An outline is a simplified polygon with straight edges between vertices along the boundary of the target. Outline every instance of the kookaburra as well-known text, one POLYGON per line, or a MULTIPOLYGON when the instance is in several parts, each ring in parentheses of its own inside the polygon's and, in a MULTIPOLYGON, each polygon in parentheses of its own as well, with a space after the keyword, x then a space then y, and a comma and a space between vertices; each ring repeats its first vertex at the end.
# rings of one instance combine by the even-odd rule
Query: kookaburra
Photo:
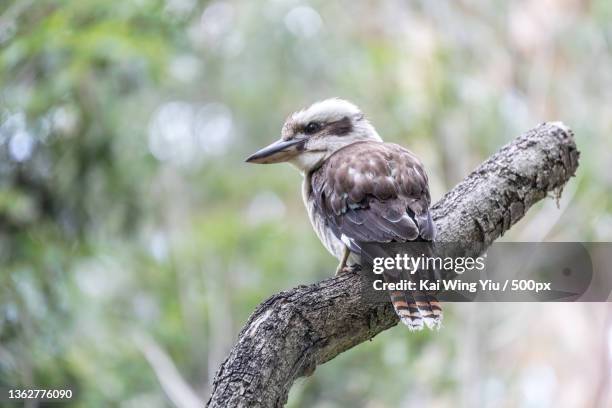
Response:
MULTIPOLYGON (((281 138, 247 158, 248 163, 267 163, 289 162, 299 169, 304 176, 302 189, 303 199, 314 230, 326 249, 340 261, 336 273, 352 270, 361 263, 363 244, 417 241, 434 241, 435 228, 429 212, 430 198, 427 175, 422 164, 412 152, 396 144, 385 143, 357 106, 345 100, 334 98, 321 101, 290 115, 283 126, 281 138)), ((402 322, 412 329, 421 329, 424 323, 430 327, 438 327, 442 317, 440 304, 431 296, 415 296, 405 292, 390 291, 392 303, 402 322)))

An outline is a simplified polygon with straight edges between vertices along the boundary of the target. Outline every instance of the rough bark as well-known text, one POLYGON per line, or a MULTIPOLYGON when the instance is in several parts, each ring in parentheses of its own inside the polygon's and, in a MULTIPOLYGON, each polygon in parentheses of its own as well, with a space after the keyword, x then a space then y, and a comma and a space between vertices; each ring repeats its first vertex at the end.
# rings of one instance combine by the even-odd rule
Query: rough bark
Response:
MULTIPOLYGON (((237 342, 216 374, 208 407, 256 406, 275 407, 284 405, 293 382, 297 377, 310 375, 318 365, 396 325, 399 321, 390 304, 376 304, 364 301, 362 295, 366 281, 354 273, 331 278, 314 284, 300 286, 273 296, 257 307, 240 333, 237 342)), ((544 123, 527 132, 499 150, 433 206, 433 216, 438 229, 438 241, 457 242, 484 242, 485 248, 518 221, 532 205, 552 192, 558 196, 566 182, 573 176, 577 168, 579 155, 571 130, 560 123, 544 123)))

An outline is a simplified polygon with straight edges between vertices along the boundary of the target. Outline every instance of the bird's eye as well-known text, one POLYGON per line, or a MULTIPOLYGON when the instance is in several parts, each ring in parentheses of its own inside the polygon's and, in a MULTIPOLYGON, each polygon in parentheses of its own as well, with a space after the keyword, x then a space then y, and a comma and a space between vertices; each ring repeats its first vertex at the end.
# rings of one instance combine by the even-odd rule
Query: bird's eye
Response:
POLYGON ((304 132, 307 134, 313 134, 319 131, 321 127, 321 126, 319 123, 315 122, 309 122, 304 129, 304 132))

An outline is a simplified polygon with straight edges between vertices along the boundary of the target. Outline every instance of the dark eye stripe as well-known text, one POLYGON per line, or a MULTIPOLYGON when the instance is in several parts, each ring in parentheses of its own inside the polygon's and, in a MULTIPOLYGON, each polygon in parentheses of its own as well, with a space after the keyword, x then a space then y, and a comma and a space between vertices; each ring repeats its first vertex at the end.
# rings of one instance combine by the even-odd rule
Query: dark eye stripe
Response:
POLYGON ((330 123, 310 122, 303 126, 300 130, 304 133, 308 135, 312 135, 319 132, 323 129, 326 129, 326 133, 330 135, 343 136, 350 133, 354 129, 351 121, 349 117, 344 117, 341 119, 330 123))
POLYGON ((328 124, 328 130, 329 134, 331 134, 339 136, 343 136, 349 133, 353 130, 353 126, 351 121, 347 116, 337 121, 328 124))

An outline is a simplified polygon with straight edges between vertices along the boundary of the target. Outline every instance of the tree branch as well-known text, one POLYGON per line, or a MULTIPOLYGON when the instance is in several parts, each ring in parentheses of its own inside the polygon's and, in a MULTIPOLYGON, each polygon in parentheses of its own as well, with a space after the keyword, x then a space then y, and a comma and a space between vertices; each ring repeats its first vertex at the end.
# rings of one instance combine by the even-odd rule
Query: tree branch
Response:
MULTIPOLYGON (((296 378, 311 374, 318 365, 396 325, 399 321, 390 304, 374 304, 363 299, 366 282, 356 274, 349 273, 309 285, 305 285, 274 295, 257 307, 240 333, 237 342, 216 374, 208 407, 254 406, 279 407, 286 402, 289 390, 296 378)), ((493 155, 431 208, 438 230, 438 241, 455 242, 484 242, 485 248, 518 221, 532 205, 552 192, 559 196, 563 187, 577 170, 579 153, 576 147, 571 130, 559 122, 542 124, 519 137, 493 155)))

